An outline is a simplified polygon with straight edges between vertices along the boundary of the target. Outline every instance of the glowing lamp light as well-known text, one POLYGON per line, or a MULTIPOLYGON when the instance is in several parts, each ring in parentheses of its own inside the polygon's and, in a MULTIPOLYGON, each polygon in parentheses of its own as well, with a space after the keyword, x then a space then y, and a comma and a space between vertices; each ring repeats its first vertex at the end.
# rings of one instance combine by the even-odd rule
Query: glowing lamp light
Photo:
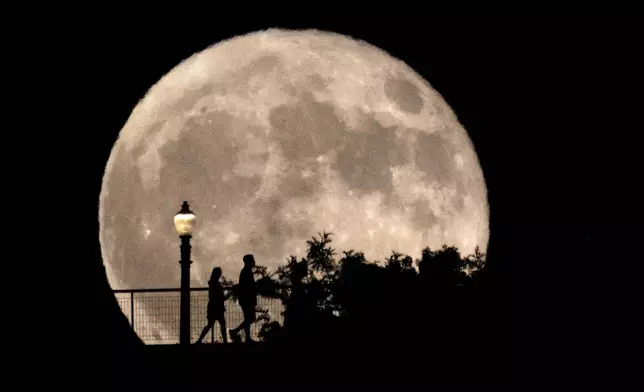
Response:
POLYGON ((174 222, 175 228, 179 236, 191 236, 193 232, 196 221, 195 215, 189 208, 187 201, 184 201, 182 205, 181 210, 176 214, 174 218, 174 222))

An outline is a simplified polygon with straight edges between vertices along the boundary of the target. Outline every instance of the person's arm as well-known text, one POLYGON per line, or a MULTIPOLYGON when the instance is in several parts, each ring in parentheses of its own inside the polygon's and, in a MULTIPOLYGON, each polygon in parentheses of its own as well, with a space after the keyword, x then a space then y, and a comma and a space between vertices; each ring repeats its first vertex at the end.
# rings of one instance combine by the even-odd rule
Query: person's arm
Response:
POLYGON ((239 295, 240 287, 239 283, 237 284, 233 284, 230 288, 229 292, 228 293, 228 297, 235 297, 233 298, 237 300, 239 299, 239 295))

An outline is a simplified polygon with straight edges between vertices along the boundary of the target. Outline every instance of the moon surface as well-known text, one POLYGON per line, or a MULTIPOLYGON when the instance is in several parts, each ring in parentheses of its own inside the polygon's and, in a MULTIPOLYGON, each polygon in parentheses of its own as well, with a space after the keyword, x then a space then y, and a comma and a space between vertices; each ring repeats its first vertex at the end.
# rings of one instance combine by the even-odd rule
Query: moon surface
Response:
POLYGON ((213 266, 221 266, 224 275, 236 281, 245 253, 253 253, 259 265, 275 268, 289 255, 304 255, 307 239, 323 230, 334 232, 334 249, 363 251, 369 260, 382 260, 395 250, 418 258, 424 246, 456 245, 464 255, 472 253, 477 245, 486 252, 489 236, 489 212, 484 177, 474 149, 465 130, 443 98, 409 66, 368 43, 330 32, 271 29, 232 38, 210 47, 180 63, 153 86, 133 110, 111 152, 103 178, 99 211, 101 251, 112 289, 179 287, 179 242, 172 219, 185 199, 198 218, 192 242, 192 285, 205 286, 213 266))

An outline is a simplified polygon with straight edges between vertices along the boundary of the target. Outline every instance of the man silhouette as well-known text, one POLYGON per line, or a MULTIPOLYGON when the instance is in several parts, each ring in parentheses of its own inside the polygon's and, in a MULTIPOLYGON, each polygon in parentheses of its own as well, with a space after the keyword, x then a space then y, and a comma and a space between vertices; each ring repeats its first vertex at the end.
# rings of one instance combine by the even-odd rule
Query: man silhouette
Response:
POLYGON ((253 269, 255 266, 255 261, 252 254, 248 254, 243 257, 244 266, 240 274, 239 281, 237 288, 237 292, 238 300, 243 312, 244 318, 243 322, 236 328, 229 330, 231 338, 234 342, 240 342, 239 331, 244 328, 246 342, 252 342, 250 331, 251 324, 256 320, 257 291, 253 273, 253 269))

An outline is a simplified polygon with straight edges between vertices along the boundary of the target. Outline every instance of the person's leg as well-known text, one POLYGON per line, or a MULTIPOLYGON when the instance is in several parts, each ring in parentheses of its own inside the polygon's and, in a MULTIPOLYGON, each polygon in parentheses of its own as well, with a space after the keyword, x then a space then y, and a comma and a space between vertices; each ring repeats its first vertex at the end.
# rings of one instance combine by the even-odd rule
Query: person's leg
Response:
POLYGON ((226 322, 224 318, 222 317, 219 321, 222 338, 224 343, 228 343, 227 335, 226 330, 226 322))
POLYGON ((250 341, 254 340, 252 339, 250 334, 251 328, 251 322, 249 322, 245 321, 244 325, 245 341, 250 341))
POLYGON ((243 322, 235 328, 229 330, 230 336, 232 341, 235 342, 239 342, 240 340, 239 335, 239 331, 243 328, 244 324, 244 322, 243 322))
POLYGON ((245 334, 245 340, 248 342, 254 341, 251 337, 251 326, 252 324, 255 320, 255 307, 253 306, 248 306, 243 309, 244 317, 244 321, 243 326, 245 334))
POLYGON ((243 317, 244 315, 244 320, 235 328, 230 330, 231 332, 236 333, 245 328, 247 317, 247 311, 248 307, 243 304, 240 304, 242 309, 243 317))
POLYGON ((214 321, 213 322, 209 321, 207 325, 204 328, 199 338, 196 343, 201 343, 201 342, 211 328, 213 327, 214 321))
POLYGON ((242 305, 241 307, 244 314, 244 321, 241 322, 237 327, 230 330, 230 331, 234 333, 238 333, 244 326, 245 316, 244 310, 244 306, 242 305))

